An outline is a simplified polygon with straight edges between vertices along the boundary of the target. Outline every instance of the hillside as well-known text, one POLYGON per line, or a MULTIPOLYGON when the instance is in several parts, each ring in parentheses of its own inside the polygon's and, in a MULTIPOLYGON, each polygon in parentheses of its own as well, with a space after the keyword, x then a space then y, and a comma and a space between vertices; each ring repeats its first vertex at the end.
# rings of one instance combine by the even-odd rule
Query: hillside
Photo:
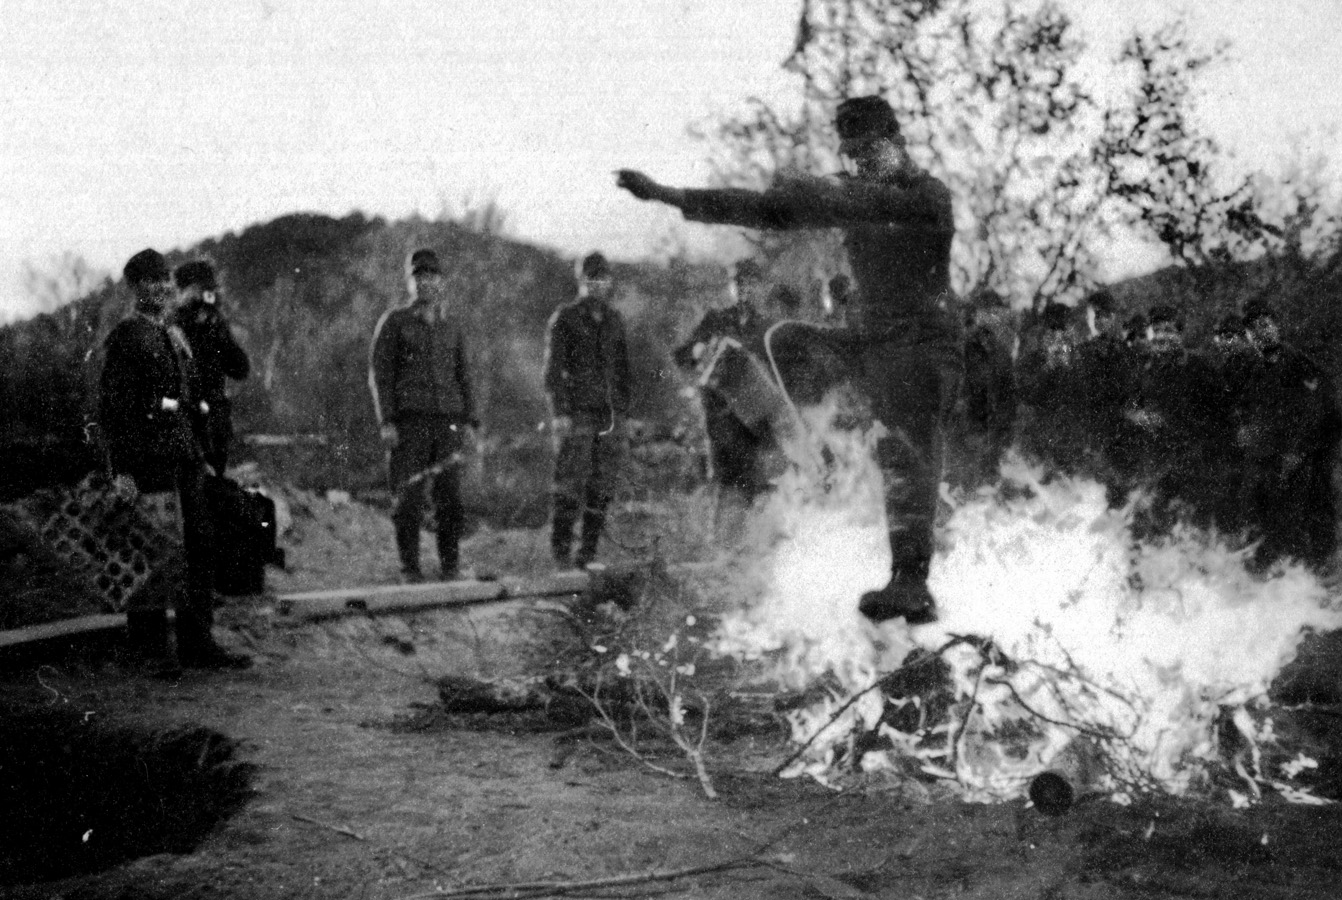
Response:
MULTIPOLYGON (((418 219, 390 222, 356 213, 340 219, 311 214, 293 214, 168 253, 170 265, 202 255, 214 260, 223 278, 223 308, 252 361, 253 375, 237 387, 234 418, 240 435, 301 436, 275 464, 289 468, 296 481, 312 488, 365 488, 383 480, 383 449, 378 443, 367 383, 367 349, 376 321, 388 307, 404 301, 404 258, 416 246, 434 247, 448 264, 448 276, 475 340, 473 351, 486 444, 505 447, 536 443, 546 409, 541 384, 544 330, 554 308, 575 294, 571 262, 550 251, 448 222, 418 219)), ((4 493, 12 495, 54 468, 78 469, 89 462, 79 440, 91 405, 101 342, 130 302, 119 282, 54 312, 0 330, 0 436, 15 460, 4 493)), ((703 307, 721 301, 724 275, 717 267, 617 265, 618 305, 628 316, 635 369, 634 416, 670 427, 687 413, 667 350, 703 307)))

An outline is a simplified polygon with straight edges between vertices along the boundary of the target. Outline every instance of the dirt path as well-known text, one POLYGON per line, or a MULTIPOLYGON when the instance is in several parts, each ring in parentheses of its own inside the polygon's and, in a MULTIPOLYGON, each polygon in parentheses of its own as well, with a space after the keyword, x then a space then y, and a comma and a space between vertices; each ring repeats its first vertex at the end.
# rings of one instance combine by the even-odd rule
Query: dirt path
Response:
MULTIPOLYGON (((1020 803, 984 806, 957 803, 921 782, 897 790, 871 783, 841 795, 805 781, 781 781, 766 774, 787 752, 780 735, 757 734, 710 748, 709 762, 721 799, 708 801, 695 783, 655 775, 605 741, 558 742, 554 734, 438 719, 430 727, 406 728, 421 708, 437 700, 431 679, 448 674, 490 677, 527 671, 548 652, 546 605, 515 602, 402 617, 355 619, 283 630, 250 606, 226 612, 221 637, 258 655, 257 668, 238 674, 191 674, 174 684, 136 675, 103 660, 66 661, 42 669, 10 670, 0 680, 0 696, 97 711, 108 720, 159 727, 186 721, 211 726, 241 741, 241 756, 257 766, 254 798, 190 855, 156 855, 60 882, 0 889, 17 900, 44 898, 314 898, 397 900, 479 885, 521 881, 576 881, 702 867, 702 874, 614 890, 592 888, 570 896, 846 900, 869 897, 1088 900, 1117 897, 1335 898, 1342 895, 1342 816, 1337 807, 1262 806, 1243 812, 1185 802, 1123 808, 1100 802, 1079 805, 1068 817, 1048 818, 1020 803), (711 870, 744 859, 749 866, 711 870)), ((309 497, 294 508, 290 572, 272 574, 272 589, 290 591, 392 579, 396 568, 386 516, 309 497)), ((482 533, 466 543, 467 562, 517 575, 548 567, 543 533, 482 533)), ((673 768, 684 762, 670 751, 657 760, 673 768)))
MULTIPOLYGON (((425 674, 504 672, 525 663, 539 612, 516 603, 400 619, 352 620, 285 631, 254 622, 230 636, 261 654, 256 669, 233 675, 189 675, 175 684, 127 674, 111 664, 69 664, 43 671, 43 681, 68 703, 121 721, 154 725, 188 721, 212 726, 243 741, 243 756, 259 766, 255 798, 192 854, 150 856, 101 873, 9 890, 13 898, 408 898, 473 885, 521 881, 573 881, 758 860, 762 863, 611 892, 593 889, 576 896, 678 896, 716 898, 899 898, 1336 897, 1342 893, 1342 815, 1334 808, 1267 806, 1239 813, 1182 803, 1128 810, 1098 801, 1055 820, 1018 804, 978 806, 931 798, 926 788, 898 791, 869 788, 838 795, 811 783, 779 781, 766 772, 785 750, 781 742, 760 735, 715 749, 711 757, 721 800, 706 800, 695 783, 656 776, 604 743, 557 744, 554 735, 443 725, 416 730, 396 726, 436 698, 425 674)), ((52 696, 34 685, 34 672, 15 672, 8 689, 52 696)))

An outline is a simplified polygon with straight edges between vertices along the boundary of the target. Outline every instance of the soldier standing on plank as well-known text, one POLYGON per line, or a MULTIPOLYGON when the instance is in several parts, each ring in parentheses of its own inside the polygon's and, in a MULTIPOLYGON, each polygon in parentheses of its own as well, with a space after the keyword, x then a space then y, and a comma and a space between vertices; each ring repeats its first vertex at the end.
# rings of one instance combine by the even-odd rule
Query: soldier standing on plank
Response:
POLYGON ((912 161, 890 105, 878 95, 843 100, 835 111, 840 154, 855 166, 855 174, 837 179, 781 178, 763 192, 735 189, 683 189, 664 186, 638 171, 621 170, 617 184, 638 198, 673 205, 692 221, 781 230, 841 228, 858 293, 849 316, 848 336, 858 369, 856 379, 888 433, 876 445, 884 480, 892 565, 888 584, 861 597, 859 611, 876 621, 902 616, 912 623, 932 620, 934 603, 926 584, 934 548, 933 529, 944 456, 944 427, 954 405, 962 370, 961 330, 951 309, 950 250, 955 228, 949 189, 912 161))
POLYGON ((235 339, 217 304, 219 290, 214 268, 208 261, 196 260, 178 266, 173 276, 179 293, 178 305, 169 316, 168 323, 182 329, 192 353, 194 374, 191 413, 206 461, 218 476, 224 474, 233 433, 230 401, 225 390, 225 379, 242 380, 249 374, 250 364, 247 354, 235 339))
POLYGON ((581 540, 572 564, 582 569, 594 560, 627 445, 626 419, 630 401, 630 369, 625 325, 621 314, 610 305, 614 283, 609 263, 599 251, 584 257, 578 268, 578 298, 555 311, 548 324, 543 382, 551 403, 553 432, 556 442, 551 550, 557 565, 569 566, 574 527, 581 514, 581 540))
MULTIPOLYGON (((133 314, 119 323, 107 337, 100 381, 99 416, 115 490, 123 499, 134 502, 142 495, 167 495, 179 505, 185 561, 185 584, 174 589, 176 662, 195 669, 246 668, 251 658, 227 651, 216 643, 212 635, 214 562, 209 513, 205 503, 203 458, 188 417, 190 353, 180 329, 166 327, 164 317, 174 291, 164 256, 149 248, 130 258, 123 274, 136 299, 133 314)), ((173 667, 165 608, 157 604, 151 608, 130 608, 127 615, 128 638, 133 649, 145 658, 173 667)))
POLYGON ((419 249, 410 254, 407 282, 411 303, 388 311, 376 325, 371 350, 370 387, 383 441, 389 446, 389 478, 395 501, 392 516, 403 581, 414 584, 423 580, 420 559, 420 535, 426 486, 435 506, 437 547, 442 580, 455 580, 459 570, 459 546, 465 519, 461 488, 462 455, 466 446, 467 430, 477 427, 466 339, 459 312, 450 301, 438 257, 433 250, 419 249))

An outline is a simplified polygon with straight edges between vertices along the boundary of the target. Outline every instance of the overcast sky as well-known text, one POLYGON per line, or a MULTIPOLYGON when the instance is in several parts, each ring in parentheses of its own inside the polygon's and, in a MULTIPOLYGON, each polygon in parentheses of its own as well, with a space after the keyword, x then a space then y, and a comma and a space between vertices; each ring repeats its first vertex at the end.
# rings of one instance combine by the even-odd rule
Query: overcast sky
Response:
MULTIPOLYGON (((778 66, 791 47, 800 0, 401 0, 228 0, 140 2, 0 0, 0 321, 22 314, 18 285, 21 263, 73 250, 110 271, 146 244, 168 250, 297 210, 343 215, 355 209, 392 218, 496 196, 515 236, 573 253, 601 247, 622 258, 642 255, 673 228, 703 246, 707 230, 614 190, 612 169, 633 165, 674 184, 704 181, 703 148, 686 135, 686 125, 755 95, 787 97, 790 83, 778 66)), ((1285 155, 1293 135, 1324 149, 1332 143, 1323 127, 1342 121, 1342 2, 1333 0, 1192 0, 1187 4, 1198 38, 1228 37, 1236 43, 1233 62, 1210 74, 1200 111, 1215 134, 1248 165, 1270 165, 1285 155)), ((1169 16, 1171 5, 1145 0, 1068 0, 1080 24, 1107 55, 1133 23, 1169 16)))

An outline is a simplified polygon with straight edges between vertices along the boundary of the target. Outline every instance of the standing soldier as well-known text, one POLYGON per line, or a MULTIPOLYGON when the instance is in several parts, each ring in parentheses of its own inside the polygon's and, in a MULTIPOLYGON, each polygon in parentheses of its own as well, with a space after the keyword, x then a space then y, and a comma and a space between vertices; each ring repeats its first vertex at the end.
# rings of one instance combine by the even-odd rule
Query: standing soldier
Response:
POLYGON ((459 566, 459 545, 465 521, 461 490, 461 466, 467 429, 477 427, 466 340, 460 314, 451 302, 436 253, 428 249, 418 249, 409 257, 409 304, 386 312, 377 325, 372 342, 370 385, 382 439, 390 447, 389 468, 391 488, 396 498, 392 515, 403 580, 412 584, 423 580, 420 564, 420 535, 426 486, 435 508, 437 549, 443 581, 457 578, 459 566))
POLYGON ((1077 418, 1082 396, 1082 382, 1078 365, 1072 308, 1061 303, 1049 301, 1044 307, 1031 334, 1030 349, 1021 355, 1018 377, 1021 400, 1028 414, 1022 424, 1022 446, 1032 455, 1069 474, 1075 473, 1082 459, 1086 440, 1085 429, 1077 418))
POLYGON ((682 369, 697 373, 699 382, 712 478, 716 488, 715 536, 720 540, 733 543, 741 537, 747 509, 770 486, 761 469, 762 454, 773 443, 769 420, 744 422, 734 409, 729 399, 713 380, 713 363, 723 341, 734 341, 752 352, 760 353, 763 349, 763 335, 767 325, 759 309, 765 290, 764 273, 757 263, 746 258, 734 266, 730 289, 732 303, 728 307, 710 310, 696 326, 686 341, 673 352, 673 359, 682 369))
POLYGON ((1336 500, 1332 476, 1342 429, 1342 415, 1331 379, 1305 354, 1283 341, 1276 313, 1268 303, 1255 299, 1245 305, 1244 322, 1258 358, 1249 373, 1244 390, 1245 416, 1237 437, 1248 458, 1247 504, 1250 521, 1260 530, 1262 539, 1257 552, 1257 563, 1265 566, 1283 557, 1293 557, 1316 567, 1325 563, 1336 547, 1336 500))
POLYGON ((1251 375, 1259 357, 1258 352, 1251 343, 1242 318, 1231 313, 1218 321, 1214 328, 1210 345, 1204 354, 1215 376, 1220 414, 1234 438, 1213 452, 1212 467, 1219 475, 1213 510, 1214 523, 1222 534, 1241 535, 1248 526, 1246 499, 1251 470, 1245 451, 1238 438, 1249 433, 1242 430, 1246 411, 1251 399, 1247 393, 1251 375))
POLYGON ((1084 302, 1088 335, 1077 349, 1077 364, 1082 392, 1079 417, 1085 436, 1086 454, 1091 474, 1107 475, 1115 441, 1121 428, 1124 406, 1128 398, 1132 373, 1131 356, 1123 338, 1123 327, 1118 317, 1115 301, 1109 291, 1101 289, 1088 296, 1084 302))
POLYGON ((960 325, 950 310, 950 250, 955 228, 949 189, 912 161, 890 105, 878 95, 843 100, 835 111, 840 154, 856 166, 855 174, 837 179, 799 178, 779 179, 763 193, 741 189, 681 189, 664 186, 638 171, 621 170, 617 183, 637 198, 671 204, 693 221, 778 230, 841 228, 857 289, 849 320, 852 354, 861 369, 857 379, 887 433, 877 443, 877 454, 884 476, 892 571, 886 586, 861 596, 859 611, 877 622, 903 615, 909 622, 933 619, 934 602, 926 584, 934 548, 933 529, 944 456, 944 424, 953 407, 962 369, 960 325))
MULTIPOLYGON (((185 562, 185 584, 175 589, 177 663, 192 668, 246 668, 252 660, 221 648, 213 639, 213 560, 209 515, 205 504, 203 459, 188 417, 187 350, 180 330, 167 328, 164 317, 174 291, 165 259, 153 249, 147 249, 130 258, 123 274, 135 297, 134 314, 120 322, 107 337, 100 383, 99 417, 116 494, 132 503, 142 496, 152 505, 171 507, 174 499, 180 516, 185 562)), ((172 665, 165 608, 161 604, 147 608, 131 606, 126 617, 130 644, 142 656, 172 665)))
POLYGON ((1172 525, 1179 506, 1194 515, 1199 524, 1206 524, 1216 510, 1218 482, 1225 476, 1212 463, 1219 451, 1233 439, 1228 418, 1221 407, 1221 393, 1215 371, 1206 360, 1187 351, 1182 316, 1174 307, 1162 305, 1150 309, 1148 350, 1133 368, 1130 394, 1124 407, 1124 422, 1129 445, 1120 473, 1134 486, 1146 486, 1154 490, 1151 525, 1160 532, 1172 525))
POLYGON ((1012 354, 1014 339, 1010 310, 1003 298, 991 291, 985 291, 975 300, 966 317, 965 362, 965 416, 967 428, 967 444, 971 447, 972 465, 971 480, 975 483, 993 480, 996 475, 1001 455, 1012 444, 1017 408, 1017 391, 1012 354))
POLYGON ((573 564, 583 569, 594 560, 627 442, 626 418, 630 400, 630 372, 625 325, 621 314, 610 305, 614 282, 607 259, 597 251, 584 258, 578 268, 578 298, 555 311, 548 324, 544 382, 552 410, 552 426, 556 441, 551 548, 554 559, 561 567, 568 567, 575 523, 581 513, 581 541, 573 564))
POLYGON ((235 339, 217 304, 218 288, 214 267, 207 261, 197 260, 180 265, 173 273, 178 292, 178 305, 168 318, 168 323, 181 329, 191 350, 194 375, 192 386, 192 419, 207 462, 218 476, 224 474, 233 433, 230 401, 225 390, 225 379, 242 380, 248 375, 250 367, 247 355, 235 339))

